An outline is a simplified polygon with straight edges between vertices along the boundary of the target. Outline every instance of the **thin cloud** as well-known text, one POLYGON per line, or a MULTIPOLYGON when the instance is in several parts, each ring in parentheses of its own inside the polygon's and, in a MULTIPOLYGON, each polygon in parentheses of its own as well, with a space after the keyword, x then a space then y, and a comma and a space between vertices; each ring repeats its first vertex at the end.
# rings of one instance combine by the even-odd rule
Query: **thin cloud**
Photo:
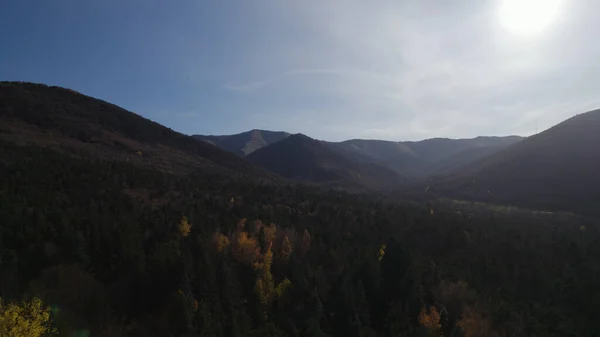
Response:
POLYGON ((559 23, 560 27, 548 31, 536 38, 520 38, 501 29, 498 23, 496 1, 477 2, 460 1, 450 7, 435 1, 405 2, 385 1, 375 4, 349 0, 318 3, 311 1, 290 4, 290 8, 277 7, 278 13, 289 19, 290 25, 308 27, 305 45, 283 40, 272 43, 271 54, 277 57, 252 60, 246 67, 261 67, 265 76, 224 86, 232 93, 253 93, 247 104, 260 102, 263 115, 270 115, 278 128, 305 128, 325 139, 339 140, 361 136, 400 140, 440 136, 461 138, 482 135, 530 134, 535 131, 536 119, 540 130, 598 104, 600 68, 596 61, 600 56, 600 47, 587 43, 580 36, 584 34, 593 40, 592 26, 600 29, 600 25, 587 12, 600 6, 591 2, 571 6, 559 23), (293 115, 297 113, 302 117, 288 123, 282 114, 293 115))

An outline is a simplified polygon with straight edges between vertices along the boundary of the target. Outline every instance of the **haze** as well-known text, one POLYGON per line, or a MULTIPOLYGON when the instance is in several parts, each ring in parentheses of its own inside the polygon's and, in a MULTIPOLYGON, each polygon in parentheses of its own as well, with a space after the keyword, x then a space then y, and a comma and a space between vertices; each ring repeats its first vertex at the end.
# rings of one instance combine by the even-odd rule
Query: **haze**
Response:
POLYGON ((230 134, 254 128, 300 132, 316 138, 334 141, 355 138, 415 140, 433 137, 463 138, 484 135, 531 135, 576 114, 599 107, 600 44, 594 43, 600 24, 596 17, 600 3, 591 0, 531 1, 533 7, 506 14, 502 1, 432 1, 216 1, 178 1, 175 5, 159 1, 6 1, 0 7, 0 80, 34 81, 71 88, 125 107, 183 133, 194 134, 230 134))

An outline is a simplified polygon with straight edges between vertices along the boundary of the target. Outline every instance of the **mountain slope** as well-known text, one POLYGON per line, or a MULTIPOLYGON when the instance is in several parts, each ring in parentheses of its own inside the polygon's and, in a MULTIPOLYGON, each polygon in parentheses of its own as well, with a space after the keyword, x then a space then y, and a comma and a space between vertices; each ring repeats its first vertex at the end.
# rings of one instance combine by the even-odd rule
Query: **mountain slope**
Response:
POLYGON ((511 145, 523 139, 517 136, 497 137, 481 137, 465 139, 434 138, 416 142, 403 142, 408 146, 423 160, 430 163, 435 163, 472 148, 499 147, 503 147, 511 145))
POLYGON ((47 147, 79 156, 103 159, 125 161, 165 171, 186 172, 213 167, 227 168, 239 172, 264 175, 264 172, 238 157, 209 144, 202 143, 112 104, 63 88, 23 82, 0 82, 0 137, 5 140, 22 144, 29 144, 47 147))
POLYGON ((251 162, 283 177, 299 181, 322 183, 333 185, 350 186, 371 189, 382 189, 392 187, 407 180, 403 177, 389 169, 371 162, 365 162, 353 161, 340 155, 331 149, 324 143, 301 134, 297 134, 252 153, 246 158, 251 162))
POLYGON ((600 109, 578 115, 539 134, 528 138, 478 162, 477 164, 448 176, 437 179, 430 190, 465 197, 540 207, 566 209, 587 209, 600 204, 600 109))
POLYGON ((438 174, 451 173, 451 172, 473 164, 480 160, 503 150, 507 146, 486 146, 480 147, 469 148, 438 161, 430 167, 428 171, 432 174, 438 174))
POLYGON ((451 168, 459 167, 468 164, 484 155, 489 155, 521 140, 521 137, 511 136, 507 137, 479 137, 471 139, 449 139, 439 138, 429 139, 417 142, 399 142, 355 139, 338 143, 326 143, 342 155, 351 158, 358 156, 358 158, 369 158, 374 161, 401 173, 416 177, 420 177, 441 172, 451 168))
POLYGON ((223 136, 211 136, 197 135, 191 136, 196 139, 205 141, 213 144, 224 150, 231 152, 240 156, 246 156, 255 151, 261 148, 284 139, 290 135, 286 132, 279 132, 254 129, 250 131, 238 134, 223 136))

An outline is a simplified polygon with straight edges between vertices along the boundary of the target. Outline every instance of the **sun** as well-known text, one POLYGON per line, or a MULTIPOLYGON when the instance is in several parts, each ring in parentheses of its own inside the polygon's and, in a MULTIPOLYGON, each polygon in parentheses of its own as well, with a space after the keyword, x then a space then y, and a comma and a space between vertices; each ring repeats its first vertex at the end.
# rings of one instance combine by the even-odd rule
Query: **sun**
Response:
POLYGON ((503 0, 499 13, 499 17, 501 26, 513 34, 523 36, 532 36, 537 35, 545 30, 548 26, 554 22, 560 10, 562 0, 503 0))

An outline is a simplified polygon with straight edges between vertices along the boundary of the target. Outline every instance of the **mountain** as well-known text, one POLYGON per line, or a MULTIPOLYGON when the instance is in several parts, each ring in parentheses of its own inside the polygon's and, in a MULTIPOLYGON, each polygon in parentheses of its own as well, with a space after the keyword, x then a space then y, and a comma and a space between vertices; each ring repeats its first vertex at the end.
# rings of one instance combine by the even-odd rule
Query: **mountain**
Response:
MULTIPOLYGON (((413 142, 399 142, 380 140, 355 139, 339 142, 321 142, 339 155, 351 161, 357 161, 363 163, 370 162, 374 164, 385 166, 403 175, 414 178, 422 178, 434 174, 445 172, 471 163, 476 160, 500 150, 523 139, 518 136, 510 136, 506 137, 479 137, 471 139, 458 139, 436 138, 413 142)), ((243 133, 231 135, 193 135, 195 139, 213 144, 223 149, 243 157, 259 149, 287 138, 290 134, 286 132, 279 132, 254 129, 243 133)))
POLYGON ((42 146, 81 157, 109 160, 125 161, 133 164, 169 172, 189 173, 200 169, 217 168, 225 168, 233 171, 265 176, 265 172, 253 166, 244 160, 215 146, 197 141, 191 137, 179 133, 117 106, 67 89, 39 84, 19 82, 0 82, 0 139, 18 144, 42 146))
POLYGON ((575 116, 539 134, 534 135, 472 165, 449 175, 437 178, 431 183, 430 190, 467 198, 553 209, 578 210, 596 208, 600 202, 600 109, 575 116))
POLYGON ((399 142, 355 139, 337 143, 326 143, 347 158, 368 158, 394 170, 413 177, 422 177, 466 165, 482 157, 493 153, 521 140, 523 138, 516 136, 507 137, 479 137, 471 139, 454 139, 436 138, 415 142, 399 142))
POLYGON ((370 162, 351 160, 339 154, 324 143, 301 134, 290 135, 285 139, 251 153, 247 158, 251 162, 283 177, 299 181, 312 182, 337 186, 347 186, 371 189, 381 189, 390 188, 406 181, 403 176, 383 166, 370 162))
POLYGON ((412 142, 403 142, 408 146, 425 161, 431 163, 438 162, 446 159, 452 156, 472 148, 503 147, 513 144, 523 139, 522 137, 516 136, 508 136, 506 137, 478 137, 470 139, 459 139, 437 138, 427 139, 422 141, 412 142))
MULTIPOLYGON (((382 196, 332 191, 304 184, 284 184, 257 178, 262 171, 236 156, 177 133, 110 104, 65 89, 20 83, 0 83, 0 311, 1 331, 25 331, 18 336, 60 335, 123 336, 240 336, 246 332, 258 336, 356 335, 389 336, 391 326, 396 335, 427 335, 516 336, 596 336, 599 296, 597 289, 600 233, 595 219, 546 213, 491 211, 477 205, 456 206, 450 201, 421 203, 382 196), (455 317, 437 325, 438 316, 455 317), (424 319, 436 324, 423 325, 424 319)), ((285 165, 290 172, 303 165, 297 174, 333 175, 321 181, 356 186, 367 175, 386 187, 395 185, 396 174, 357 155, 351 161, 321 142, 296 134, 253 153, 248 157, 260 157, 263 152, 277 154, 266 163, 285 165), (359 171, 359 177, 347 175, 359 171)), ((567 133, 584 137, 588 142, 579 142, 587 152, 597 149, 597 130, 583 130, 598 121, 587 118, 567 133)), ((537 145, 565 146, 565 139, 537 145)), ((560 165, 581 165, 573 160, 560 165)))
POLYGON ((239 156, 246 156, 255 151, 261 148, 284 139, 290 135, 288 132, 279 132, 254 129, 250 131, 232 135, 226 135, 214 136, 210 135, 206 136, 202 135, 192 135, 195 139, 204 141, 215 145, 220 148, 238 155, 239 156))
POLYGON ((507 146, 486 146, 484 147, 479 147, 469 148, 438 161, 427 170, 433 174, 440 174, 449 173, 453 171, 472 164, 481 159, 500 151, 507 146))

